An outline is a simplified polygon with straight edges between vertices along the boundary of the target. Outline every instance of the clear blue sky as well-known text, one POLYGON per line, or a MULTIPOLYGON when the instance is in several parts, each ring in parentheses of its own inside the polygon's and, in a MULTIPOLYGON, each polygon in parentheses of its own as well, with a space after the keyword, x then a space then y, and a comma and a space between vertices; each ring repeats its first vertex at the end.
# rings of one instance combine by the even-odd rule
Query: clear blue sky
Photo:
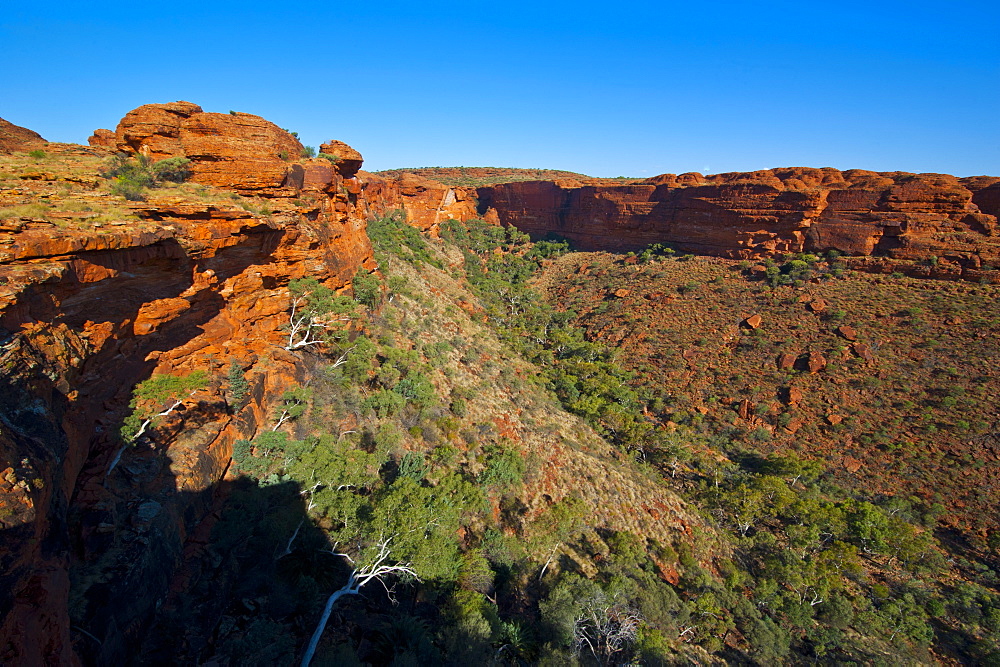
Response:
POLYGON ((0 117, 35 130, 49 140, 85 143, 93 128, 114 126, 124 113, 144 103, 188 100, 208 110, 253 112, 299 133, 307 145, 339 138, 363 152, 369 170, 423 166, 502 166, 559 168, 600 176, 639 176, 690 171, 712 173, 796 166, 1000 175, 1000 2, 875 1, 834 3, 790 2, 405 2, 123 2, 5 3, 0 18, 0 117))

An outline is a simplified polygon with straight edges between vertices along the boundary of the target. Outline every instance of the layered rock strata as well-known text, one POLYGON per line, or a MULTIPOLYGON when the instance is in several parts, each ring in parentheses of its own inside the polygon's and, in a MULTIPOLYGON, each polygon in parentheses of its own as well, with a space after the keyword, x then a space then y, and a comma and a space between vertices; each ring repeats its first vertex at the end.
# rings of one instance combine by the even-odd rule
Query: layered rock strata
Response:
MULTIPOLYGON (((127 149, 158 158, 188 156, 196 181, 254 196, 251 200, 205 188, 207 201, 154 190, 147 201, 123 204, 138 221, 92 223, 84 212, 64 224, 57 218, 11 218, 0 225, 0 442, 0 598, 0 663, 29 664, 120 663, 142 634, 200 525, 221 495, 235 439, 252 437, 269 421, 268 409, 288 387, 306 381, 308 370, 300 355, 285 351, 289 305, 288 281, 308 275, 338 290, 348 284, 359 269, 375 270, 364 221, 399 195, 390 183, 355 169, 349 175, 327 160, 285 158, 277 152, 301 148, 291 135, 250 114, 206 114, 193 104, 143 106, 125 117, 115 133, 99 133, 91 148, 63 147, 78 154, 127 149), (207 371, 209 385, 189 396, 138 447, 122 452, 117 435, 135 385, 155 374, 182 374, 207 371), (235 365, 251 387, 245 401, 233 401, 227 376, 235 365)), ((0 207, 49 200, 56 192, 106 206, 110 196, 97 190, 99 179, 57 174, 58 146, 46 173, 27 173, 0 188, 0 207)))
POLYGON ((501 184, 478 188, 479 211, 495 210, 500 221, 538 236, 553 234, 568 238, 585 250, 635 250, 652 243, 669 243, 684 251, 734 258, 752 258, 800 252, 838 251, 857 257, 881 257, 912 262, 933 260, 957 275, 974 277, 984 267, 1000 266, 1000 234, 997 223, 1000 177, 959 178, 937 174, 880 173, 858 170, 791 168, 746 173, 661 175, 633 185, 582 185, 576 181, 538 181, 501 184))
POLYGON ((488 212, 481 216, 478 211, 479 204, 475 188, 451 186, 413 174, 403 172, 389 176, 388 181, 394 185, 398 192, 399 207, 406 212, 408 220, 411 224, 432 235, 437 235, 440 224, 451 219, 464 220, 481 217, 495 223, 499 222, 494 213, 488 212))

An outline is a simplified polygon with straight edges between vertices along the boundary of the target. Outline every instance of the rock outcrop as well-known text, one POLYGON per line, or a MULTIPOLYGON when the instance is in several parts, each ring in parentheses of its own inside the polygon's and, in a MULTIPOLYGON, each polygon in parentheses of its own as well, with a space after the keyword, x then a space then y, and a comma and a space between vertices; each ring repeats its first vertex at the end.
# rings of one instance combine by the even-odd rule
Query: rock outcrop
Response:
POLYGON ((230 189, 244 193, 271 196, 289 195, 301 183, 301 166, 296 163, 305 149, 296 138, 276 125, 256 115, 232 111, 227 114, 204 112, 199 105, 180 101, 167 104, 148 104, 129 112, 119 123, 114 133, 113 143, 107 130, 97 130, 90 140, 91 145, 109 147, 125 152, 144 154, 155 160, 184 156, 191 160, 192 181, 230 189))
POLYGON ((750 258, 798 252, 836 251, 855 256, 878 256, 915 262, 935 258, 954 265, 959 274, 1000 262, 1000 230, 997 223, 997 210, 1000 205, 1000 178, 982 177, 964 179, 938 174, 879 173, 857 170, 790 168, 746 173, 661 175, 634 185, 582 185, 574 181, 538 181, 500 184, 478 188, 479 210, 494 209, 502 222, 539 236, 556 234, 572 240, 583 249, 634 250, 652 243, 669 243, 685 251, 735 258, 750 258))
POLYGON ((0 118, 0 151, 6 152, 19 151, 28 151, 40 148, 47 143, 38 133, 28 129, 14 124, 0 118))
MULTIPOLYGON (((250 201, 220 191, 211 202, 153 190, 148 200, 127 205, 137 220, 94 224, 80 212, 74 222, 57 225, 42 218, 10 219, 0 229, 0 403, 0 588, 0 662, 7 664, 75 664, 73 645, 93 663, 120 663, 142 632, 184 556, 184 545, 216 502, 237 438, 251 438, 267 422, 270 406, 287 387, 306 380, 307 369, 298 356, 286 351, 290 279, 310 276, 333 288, 346 287, 359 269, 375 269, 364 220, 383 211, 398 194, 390 183, 362 172, 348 179, 327 160, 284 159, 276 153, 301 148, 295 138, 256 116, 203 113, 195 104, 142 106, 125 117, 114 134, 115 146, 156 157, 189 156, 197 182, 258 196, 250 201), (127 411, 133 386, 155 374, 184 374, 205 370, 210 382, 161 423, 149 443, 121 453, 116 433, 127 411), (230 367, 241 369, 251 389, 245 403, 233 403, 227 394, 230 367), (71 634, 68 612, 72 571, 74 618, 87 618, 86 634, 71 634)), ((55 173, 59 167, 46 165, 54 173, 28 174, 0 192, 0 205, 28 204, 69 188, 95 205, 107 205, 108 194, 94 190, 97 180, 55 173)), ((95 150, 63 145, 68 154, 90 154, 95 150)))
POLYGON ((320 145, 320 153, 330 157, 338 170, 343 176, 349 178, 355 175, 360 169, 363 163, 363 158, 359 152, 342 141, 331 141, 320 145))
MULTIPOLYGON (((405 172, 391 175, 390 179, 398 188, 400 207, 406 211, 409 223, 436 236, 439 224, 450 219, 465 220, 480 217, 477 211, 478 203, 475 190, 471 188, 449 186, 442 183, 405 172)), ((494 214, 493 221, 497 222, 494 214)))

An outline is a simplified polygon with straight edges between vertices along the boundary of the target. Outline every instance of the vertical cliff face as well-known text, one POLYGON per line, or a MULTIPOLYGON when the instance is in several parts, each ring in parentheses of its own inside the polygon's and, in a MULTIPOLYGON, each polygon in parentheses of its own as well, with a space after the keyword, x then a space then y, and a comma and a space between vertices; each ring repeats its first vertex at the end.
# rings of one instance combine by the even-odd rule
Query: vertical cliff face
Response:
POLYGON ((0 227, 0 437, 0 585, 1 661, 12 664, 73 664, 81 654, 87 662, 120 662, 164 597, 200 522, 209 515, 230 461, 233 440, 252 437, 268 420, 268 408, 284 390, 307 379, 301 356, 285 351, 289 280, 310 276, 333 288, 345 287, 359 269, 375 269, 364 220, 392 205, 394 186, 343 163, 298 158, 299 142, 276 126, 249 114, 206 114, 190 103, 143 106, 127 115, 115 132, 98 133, 90 148, 50 145, 51 161, 42 173, 26 165, 14 187, 2 186, 0 205, 21 205, 67 197, 105 204, 112 198, 96 189, 100 178, 76 178, 60 171, 61 159, 100 160, 86 154, 112 147, 163 157, 189 157, 195 182, 242 193, 248 200, 209 188, 193 195, 167 190, 153 192, 147 201, 128 204, 129 221, 56 223, 60 218, 10 217, 0 227), (117 434, 135 385, 155 374, 184 374, 207 371, 210 383, 191 396, 109 472, 121 446, 117 434), (249 401, 237 405, 229 393, 227 374, 235 363, 251 386, 249 401))
POLYGON ((584 249, 635 250, 651 243, 670 243, 689 252, 740 258, 779 255, 783 253, 836 250, 856 256, 877 255, 910 262, 935 258, 954 265, 955 271, 975 277, 984 264, 995 266, 1000 259, 997 219, 999 178, 962 179, 938 174, 879 173, 856 170, 794 168, 707 176, 698 174, 662 175, 634 185, 584 185, 571 181, 542 181, 501 184, 478 189, 480 210, 494 209, 504 224, 511 224, 536 235, 556 234, 571 239, 584 249))
POLYGON ((479 216, 477 194, 474 188, 450 186, 415 174, 403 172, 394 175, 389 181, 398 189, 398 201, 405 212, 410 223, 424 231, 436 236, 440 224, 451 219, 466 221, 479 216))

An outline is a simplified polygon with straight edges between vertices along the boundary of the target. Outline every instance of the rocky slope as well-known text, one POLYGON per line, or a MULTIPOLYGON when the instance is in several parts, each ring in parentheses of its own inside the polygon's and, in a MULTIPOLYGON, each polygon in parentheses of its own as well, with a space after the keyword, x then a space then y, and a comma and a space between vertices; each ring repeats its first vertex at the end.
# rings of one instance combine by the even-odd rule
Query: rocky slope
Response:
MULTIPOLYGON (((162 604, 182 604, 191 577, 187 563, 214 560, 207 537, 235 476, 230 469, 235 440, 253 438, 270 420, 269 412, 287 387, 309 382, 312 366, 288 350, 289 280, 309 276, 336 290, 349 287, 356 274, 376 269, 364 221, 392 209, 405 209, 412 224, 432 234, 449 218, 487 217, 537 234, 558 233, 582 244, 622 250, 661 241, 708 254, 749 257, 794 251, 836 249, 855 254, 875 270, 896 270, 898 260, 924 275, 990 279, 996 262, 1000 179, 799 169, 713 176, 665 175, 638 185, 581 180, 508 183, 470 188, 403 173, 384 177, 361 172, 362 156, 348 145, 331 140, 319 149, 330 158, 307 158, 297 138, 260 117, 242 113, 208 113, 190 102, 141 106, 124 117, 115 130, 96 130, 89 147, 49 143, 25 129, 0 122, 0 184, 0 534, 0 618, 0 662, 16 664, 120 663, 139 645, 162 604), (209 384, 190 395, 135 448, 120 449, 118 434, 135 385, 158 373, 180 375, 206 371, 209 384), (125 202, 98 173, 104 160, 115 151, 190 160, 191 183, 152 190, 143 201, 125 202), (234 375, 250 385, 246 402, 232 400, 234 375)), ((700 532, 700 522, 672 495, 648 480, 622 475, 617 455, 589 433, 589 454, 551 439, 524 448, 544 458, 546 472, 528 483, 526 515, 543 509, 586 477, 592 482, 581 494, 603 526, 649 535, 700 532)), ((511 441, 536 442, 539 416, 518 414, 519 399, 485 397, 500 416, 470 400, 473 413, 511 441)), ((458 289, 443 278, 413 274, 409 279, 440 294, 458 289)), ((421 313, 426 318, 468 307, 466 295, 453 295, 452 303, 421 313)), ((401 323, 420 305, 402 298, 401 323)), ((551 432, 585 428, 572 421, 548 426, 551 432)), ((471 373, 457 357, 447 364, 453 374, 471 373)), ((500 359, 499 347, 482 356, 500 359)), ((434 324, 443 333, 450 320, 434 324)))
POLYGON ((357 172, 351 161, 303 160, 278 153, 302 149, 295 138, 257 116, 202 113, 194 104, 144 106, 125 116, 116 133, 100 132, 93 148, 47 144, 45 158, 5 157, 0 203, 4 219, 0 234, 0 321, 4 375, 0 389, 0 468, 0 505, 2 580, 2 662, 24 664, 74 663, 68 609, 87 619, 93 659, 116 662, 138 636, 161 597, 189 533, 210 510, 230 462, 232 441, 255 434, 276 396, 308 372, 299 357, 285 351, 289 280, 309 275, 336 289, 347 285, 358 270, 375 268, 364 220, 392 199, 390 185, 357 172), (186 374, 198 370, 209 372, 209 386, 189 396, 144 445, 126 451, 113 471, 108 471, 118 451, 116 431, 126 413, 133 386, 156 373, 186 374), (122 203, 95 174, 111 144, 160 158, 180 155, 190 158, 194 181, 202 186, 156 190, 143 202, 122 203), (240 409, 227 402, 224 377, 234 363, 250 383, 250 400, 240 409), (108 578, 113 571, 129 572, 128 578, 108 578), (221 192, 216 185, 245 195, 221 192))
MULTIPOLYGON (((787 253, 836 251, 858 257, 879 256, 912 264, 934 260, 934 276, 979 279, 983 268, 1000 265, 997 219, 1000 178, 987 177, 963 178, 937 174, 879 173, 857 170, 791 168, 707 176, 696 173, 658 176, 638 184, 596 185, 557 180, 495 184, 478 188, 479 211, 494 210, 501 221, 538 236, 554 234, 568 238, 584 249, 621 251, 638 249, 652 243, 668 243, 688 252, 736 258, 753 258, 787 253)), ((857 266, 881 269, 878 262, 872 267, 862 261, 857 266)))
POLYGON ((0 118, 0 151, 28 151, 40 148, 46 142, 40 135, 33 131, 16 125, 0 118))

